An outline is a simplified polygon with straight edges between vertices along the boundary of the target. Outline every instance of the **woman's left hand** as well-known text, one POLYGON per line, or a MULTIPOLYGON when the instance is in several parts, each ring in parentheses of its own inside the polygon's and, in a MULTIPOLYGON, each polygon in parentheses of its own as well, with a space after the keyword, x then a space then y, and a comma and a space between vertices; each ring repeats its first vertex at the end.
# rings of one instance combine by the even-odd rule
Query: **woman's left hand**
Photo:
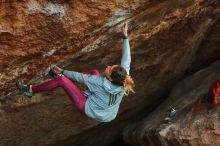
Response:
POLYGON ((129 35, 127 33, 128 27, 128 23, 126 21, 123 27, 123 35, 125 36, 129 35))

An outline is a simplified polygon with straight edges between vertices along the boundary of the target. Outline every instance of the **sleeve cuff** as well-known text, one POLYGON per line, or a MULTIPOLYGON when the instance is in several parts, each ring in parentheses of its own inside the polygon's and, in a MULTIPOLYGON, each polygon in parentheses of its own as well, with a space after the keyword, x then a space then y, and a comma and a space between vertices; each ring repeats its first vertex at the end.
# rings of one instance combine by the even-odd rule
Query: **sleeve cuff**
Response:
POLYGON ((128 39, 128 36, 123 36, 123 39, 128 39))
POLYGON ((64 74, 64 70, 65 72, 64 68, 61 72, 61 74, 65 75, 64 74))

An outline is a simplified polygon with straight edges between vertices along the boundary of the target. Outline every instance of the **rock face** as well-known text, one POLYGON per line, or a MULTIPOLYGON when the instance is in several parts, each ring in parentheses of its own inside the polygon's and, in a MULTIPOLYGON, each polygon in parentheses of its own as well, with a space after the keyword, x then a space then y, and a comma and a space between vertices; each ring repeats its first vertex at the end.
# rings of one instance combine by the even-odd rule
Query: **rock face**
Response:
MULTIPOLYGON (((49 1, 24 0, 22 1, 1 1, 0 6, 0 68, 0 83, 1 99, 6 99, 0 103, 0 145, 105 145, 109 145, 118 138, 125 125, 131 122, 136 122, 146 116, 153 108, 159 104, 158 100, 164 99, 177 81, 219 59, 220 55, 220 37, 219 0, 183 0, 156 1, 136 0, 99 2, 94 0, 78 1, 57 0, 49 1), (38 79, 46 67, 53 63, 58 64, 67 69, 81 71, 96 68, 102 71, 106 65, 120 63, 122 39, 121 28, 125 21, 129 21, 129 35, 132 56, 131 73, 136 83, 136 94, 124 98, 117 119, 107 124, 101 124, 93 121, 79 114, 62 90, 57 90, 53 92, 38 94, 31 100, 24 99, 21 94, 15 91, 14 84, 15 80, 21 79, 27 82, 32 79, 32 83, 36 84, 43 79, 38 79), (96 137, 93 135, 101 135, 96 137)), ((125 131, 124 138, 127 143, 135 145, 142 145, 146 140, 141 127, 146 124, 138 123, 125 131), (133 130, 139 134, 132 137, 133 130)), ((151 139, 158 139, 152 131, 151 139)), ((197 140, 198 145, 203 142, 197 140)), ((196 100, 190 100, 191 103, 196 100)))
POLYGON ((1 47, 0 56, 0 65, 1 71, 0 73, 1 85, 5 85, 0 87, 1 95, 6 93, 11 90, 15 80, 22 77, 29 79, 38 74, 52 63, 62 62, 72 56, 81 49, 94 41, 107 30, 112 27, 117 23, 123 20, 125 20, 129 13, 137 7, 141 5, 144 1, 109 1, 99 3, 98 1, 88 0, 83 2, 79 0, 75 1, 62 1, 56 0, 52 1, 50 0, 46 1, 36 0, 25 0, 21 1, 2 1, 0 4, 1 13, 0 18, 0 43, 1 47), (115 20, 115 18, 120 17, 120 19, 115 20))
POLYGON ((132 145, 138 145, 157 146, 161 145, 166 146, 180 146, 184 145, 195 146, 203 145, 208 146, 218 146, 220 143, 220 135, 219 131, 220 126, 218 121, 220 120, 220 107, 216 107, 210 110, 207 110, 207 105, 202 106, 202 110, 198 113, 193 113, 192 109, 196 100, 203 94, 208 92, 209 88, 214 81, 216 79, 220 77, 220 68, 219 70, 220 61, 218 61, 206 68, 186 78, 178 83, 172 90, 167 100, 162 103, 158 108, 151 113, 148 117, 137 123, 127 126, 123 132, 123 137, 126 142, 132 145), (165 118, 169 109, 173 105, 177 110, 177 114, 170 121, 166 121, 165 118))

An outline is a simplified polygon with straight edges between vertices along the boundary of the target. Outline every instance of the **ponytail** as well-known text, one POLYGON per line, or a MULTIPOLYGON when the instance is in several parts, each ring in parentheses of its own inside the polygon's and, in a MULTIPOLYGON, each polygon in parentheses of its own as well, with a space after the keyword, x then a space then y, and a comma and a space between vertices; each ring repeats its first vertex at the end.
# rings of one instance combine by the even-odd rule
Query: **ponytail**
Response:
POLYGON ((132 80, 131 76, 127 75, 125 78, 124 83, 124 93, 127 97, 128 96, 130 92, 135 93, 134 89, 133 89, 135 85, 133 79, 132 80))
POLYGON ((128 96, 130 92, 135 93, 134 89, 133 89, 135 85, 133 79, 132 80, 131 76, 127 75, 126 71, 123 67, 119 66, 115 67, 112 71, 111 76, 110 76, 112 80, 111 82, 116 85, 121 86, 125 87, 124 88, 124 93, 127 97, 128 96))

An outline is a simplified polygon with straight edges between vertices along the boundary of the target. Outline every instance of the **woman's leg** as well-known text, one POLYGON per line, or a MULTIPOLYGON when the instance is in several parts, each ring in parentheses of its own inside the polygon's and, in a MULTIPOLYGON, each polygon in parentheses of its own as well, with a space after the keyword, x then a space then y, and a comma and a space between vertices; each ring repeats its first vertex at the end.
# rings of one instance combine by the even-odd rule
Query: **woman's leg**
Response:
POLYGON ((46 91, 50 91, 59 87, 63 87, 64 90, 68 95, 70 99, 75 105, 78 110, 82 113, 84 114, 85 112, 85 104, 87 99, 75 84, 70 80, 66 77, 62 75, 62 76, 57 77, 51 80, 45 82, 41 84, 36 86, 32 86, 32 91, 33 93, 37 93, 46 91))

